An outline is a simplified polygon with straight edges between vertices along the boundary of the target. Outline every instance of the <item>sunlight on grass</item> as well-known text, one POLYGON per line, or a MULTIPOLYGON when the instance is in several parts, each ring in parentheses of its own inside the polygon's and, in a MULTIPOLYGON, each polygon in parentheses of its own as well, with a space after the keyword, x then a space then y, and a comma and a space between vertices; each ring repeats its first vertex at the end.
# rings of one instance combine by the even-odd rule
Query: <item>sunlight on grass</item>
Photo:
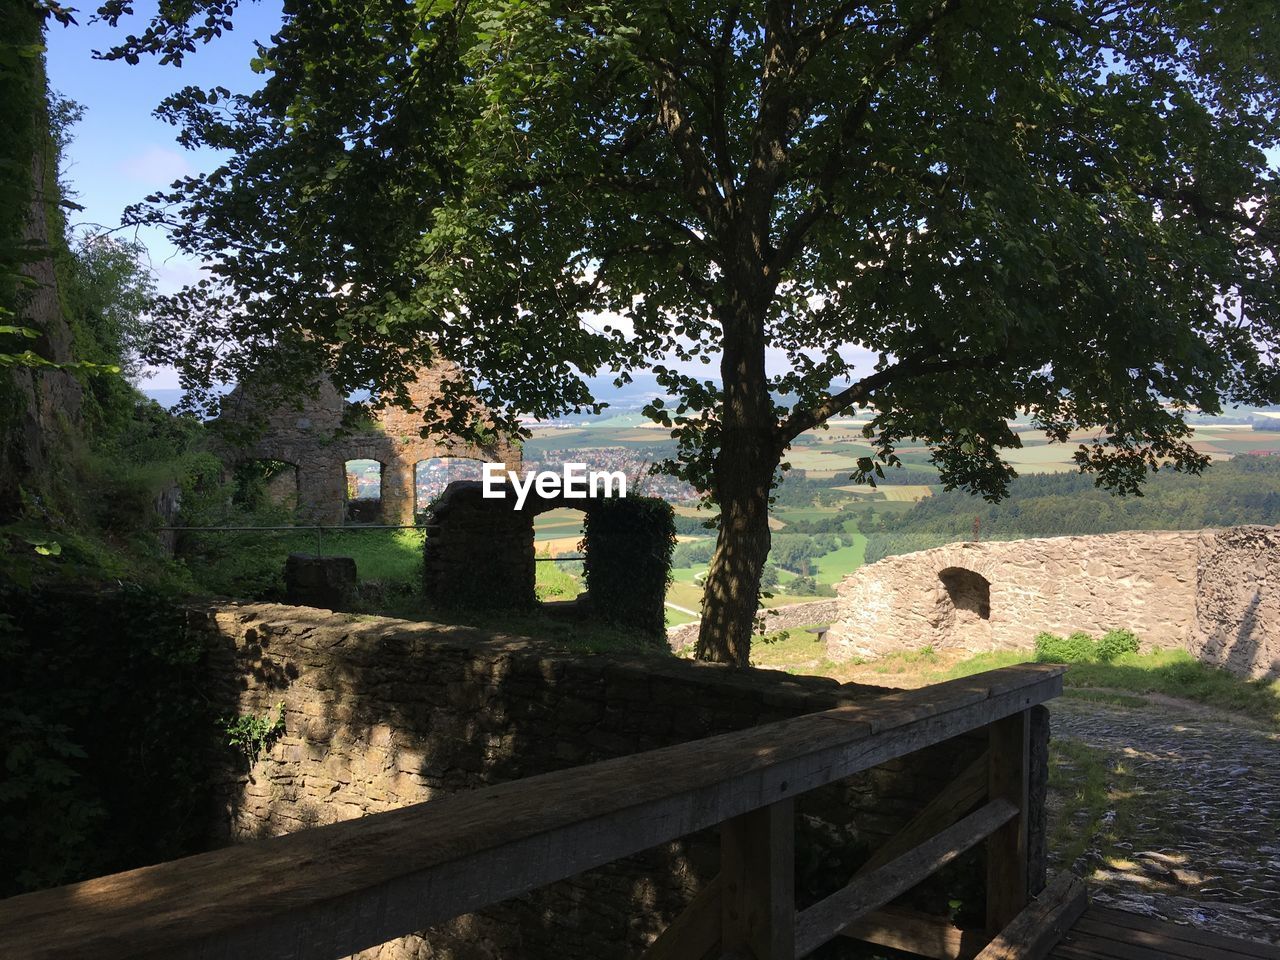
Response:
MULTIPOLYGON (((1236 676, 1222 669, 1201 663, 1184 650, 1157 650, 1143 654, 1123 654, 1111 663, 1079 663, 1070 665, 1064 681, 1070 696, 1127 706, 1139 705, 1135 702, 1142 694, 1157 694, 1191 701, 1213 707, 1244 714, 1280 730, 1280 682, 1263 680, 1251 681, 1236 676), (1099 691, 1121 691, 1126 697, 1105 694, 1099 691)), ((958 678, 1030 660, 1030 652, 1003 651, 976 655, 929 678, 929 682, 958 678)))

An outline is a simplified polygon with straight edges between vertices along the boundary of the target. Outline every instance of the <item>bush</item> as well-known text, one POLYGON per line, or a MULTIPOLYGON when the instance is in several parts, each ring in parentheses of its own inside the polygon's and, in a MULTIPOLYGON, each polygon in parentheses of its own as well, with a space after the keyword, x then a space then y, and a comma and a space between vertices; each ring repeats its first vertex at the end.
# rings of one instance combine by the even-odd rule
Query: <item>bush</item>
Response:
POLYGON ((672 559, 676 538, 673 508, 665 500, 649 497, 629 496, 597 501, 586 513, 583 527, 584 575, 593 617, 640 631, 656 638, 665 638, 665 594, 671 578, 672 559))
POLYGON ((1127 629, 1111 629, 1097 643, 1096 652, 1097 660, 1102 663, 1111 663, 1119 656, 1126 653, 1137 653, 1139 649, 1139 640, 1136 634, 1127 629))
POLYGON ((1084 663, 1095 662, 1097 655, 1097 647, 1093 638, 1088 634, 1078 631, 1065 638, 1046 632, 1041 632, 1034 639, 1036 658, 1037 662, 1060 663, 1084 663))
POLYGON ((815 596, 818 592, 818 585, 812 576, 799 576, 785 585, 785 592, 790 595, 797 596, 815 596))
POLYGON ((206 636, 188 628, 188 615, 178 596, 153 588, 134 585, 70 584, 25 586, 0 577, 0 701, 0 735, 5 762, 0 771, 0 848, 5 850, 5 870, 0 873, 0 897, 179 857, 202 850, 212 808, 219 704, 209 689, 206 636))
POLYGON ((1083 631, 1076 631, 1066 638, 1043 631, 1036 636, 1034 642, 1037 661, 1055 663, 1095 663, 1110 664, 1123 654, 1138 652, 1139 638, 1129 629, 1111 629, 1099 641, 1083 631))

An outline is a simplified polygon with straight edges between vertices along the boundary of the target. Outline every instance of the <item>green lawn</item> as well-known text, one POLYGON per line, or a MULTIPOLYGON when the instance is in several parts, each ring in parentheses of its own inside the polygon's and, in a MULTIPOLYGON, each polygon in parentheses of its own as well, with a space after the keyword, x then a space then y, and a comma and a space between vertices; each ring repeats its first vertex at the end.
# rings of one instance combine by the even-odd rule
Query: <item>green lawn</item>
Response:
POLYGON ((833 585, 864 564, 867 539, 863 534, 853 534, 855 540, 853 544, 839 549, 816 558, 815 580, 819 583, 833 585))

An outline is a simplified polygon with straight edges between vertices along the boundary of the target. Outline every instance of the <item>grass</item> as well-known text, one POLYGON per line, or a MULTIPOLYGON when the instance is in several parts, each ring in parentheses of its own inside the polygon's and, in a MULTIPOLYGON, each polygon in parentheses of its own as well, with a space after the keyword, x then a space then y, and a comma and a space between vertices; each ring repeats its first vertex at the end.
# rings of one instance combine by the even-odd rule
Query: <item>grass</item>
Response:
POLYGON ((566 600, 576 598, 582 591, 583 585, 580 580, 553 562, 536 562, 535 567, 535 592, 539 601, 558 600, 566 600))
POLYGON ((876 674, 899 674, 917 672, 923 668, 935 666, 941 662, 941 657, 931 645, 926 645, 918 650, 901 652, 877 659, 870 667, 876 674))
POLYGON ((1050 745, 1049 787, 1062 805, 1051 833, 1049 845, 1065 867, 1074 864, 1093 846, 1106 850, 1124 835, 1128 801, 1136 795, 1134 777, 1122 761, 1112 759, 1105 751, 1069 738, 1055 738, 1050 745))
MULTIPOLYGON (((1149 653, 1121 655, 1111 664, 1092 663, 1072 664, 1066 675, 1065 684, 1071 694, 1083 699, 1101 699, 1100 691, 1119 691, 1133 699, 1140 699, 1143 695, 1156 694, 1189 701, 1247 716, 1280 730, 1280 682, 1243 679, 1219 668, 1199 662, 1187 652, 1180 650, 1157 650, 1149 653)), ((1027 652, 996 652, 977 655, 955 665, 930 681, 956 678, 1029 660, 1027 652)))
MULTIPOLYGON (((1280 681, 1248 680, 1199 661, 1182 650, 1158 650, 1143 654, 1125 653, 1109 664, 1085 663, 1070 665, 1065 676, 1065 697, 1135 709, 1150 705, 1152 695, 1187 701, 1240 716, 1267 729, 1280 730, 1280 681)), ((761 655, 761 664, 780 669, 800 668, 839 680, 907 687, 923 686, 1031 661, 1035 655, 1030 651, 998 651, 966 656, 962 651, 940 650, 928 646, 871 660, 836 663, 824 661, 819 671, 812 652, 784 643, 761 655)))
POLYGON ((775 632, 763 638, 758 637, 753 641, 751 662, 753 666, 780 669, 793 673, 825 674, 836 665, 827 658, 824 644, 818 642, 816 634, 809 631, 818 628, 818 623, 775 632))
POLYGON ((864 562, 867 539, 862 533, 845 534, 852 537, 854 542, 850 545, 822 555, 815 560, 817 568, 815 575, 816 582, 826 584, 835 584, 845 576, 862 566, 864 562))

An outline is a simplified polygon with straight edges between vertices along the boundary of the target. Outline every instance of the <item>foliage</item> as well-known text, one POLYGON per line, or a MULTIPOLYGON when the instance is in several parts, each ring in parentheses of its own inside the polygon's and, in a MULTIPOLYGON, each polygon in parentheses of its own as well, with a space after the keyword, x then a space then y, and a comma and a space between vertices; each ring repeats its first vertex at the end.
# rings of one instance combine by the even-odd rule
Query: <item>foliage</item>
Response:
POLYGON ((1088 633, 1076 631, 1066 638, 1046 632, 1039 633, 1034 639, 1035 657, 1037 661, 1063 664, 1094 662, 1098 659, 1097 643, 1088 633))
POLYGON ((170 592, 128 584, 108 589, 94 582, 22 585, 0 577, 0 703, 0 736, 5 764, 0 773, 0 840, 6 851, 6 869, 0 877, 0 897, 196 852, 205 839, 210 785, 209 751, 214 747, 216 709, 207 692, 204 639, 187 627, 187 615, 170 592))
POLYGON ((1124 653, 1138 653, 1140 645, 1137 635, 1127 629, 1111 629, 1097 641, 1096 654, 1099 663, 1111 663, 1124 653))
MULTIPOLYGON (((1007 421, 1021 409, 1049 436, 1064 441, 1075 427, 1100 431, 1075 457, 1107 487, 1131 491, 1158 465, 1198 472, 1206 460, 1187 443, 1186 410, 1280 398, 1276 369, 1275 180, 1264 152, 1280 143, 1280 22, 1257 6, 1056 1, 989 9, 943 0, 721 4, 599 3, 581 7, 485 2, 420 6, 377 0, 358 8, 299 5, 255 62, 266 82, 254 95, 188 87, 160 106, 186 143, 228 152, 215 174, 187 179, 133 214, 135 222, 166 224, 185 253, 212 264, 211 277, 168 300, 162 356, 179 364, 192 384, 234 380, 265 361, 277 377, 302 382, 331 362, 340 389, 401 384, 421 357, 449 356, 466 372, 428 419, 459 430, 594 406, 583 377, 608 366, 626 383, 634 370, 652 366, 675 407, 655 398, 645 412, 674 432, 680 455, 667 466, 723 506, 724 560, 712 563, 704 653, 745 664, 754 596, 768 545, 765 503, 788 445, 852 404, 872 408, 862 478, 880 477, 907 437, 926 442, 945 485, 1000 498, 1014 474, 1001 452, 1022 443, 1007 421), (670 358, 720 364, 720 382, 667 367, 670 358), (767 374, 767 349, 788 360, 782 373, 767 374), (866 353, 878 358, 871 372, 852 366, 866 353)), ((173 62, 229 25, 235 0, 198 0, 169 8, 107 55, 134 61, 151 52, 173 62)), ((125 0, 108 0, 110 22, 131 11, 125 0)))
MULTIPOLYGON (((135 382, 142 374, 143 354, 149 351, 151 331, 147 318, 155 300, 155 282, 145 246, 138 241, 121 240, 104 233, 86 233, 74 238, 64 256, 59 278, 66 315, 72 327, 78 356, 108 366, 135 382)), ((104 384, 124 389, 118 378, 95 378, 88 381, 91 389, 102 389, 104 384)))
POLYGON ((285 733, 284 708, 284 701, 278 701, 274 714, 261 716, 253 715, 244 715, 226 719, 223 724, 228 746, 236 748, 250 766, 263 756, 277 739, 285 733))
POLYGON ((582 583, 560 564, 549 560, 537 563, 535 570, 535 592, 539 601, 571 599, 579 595, 582 590, 582 583))
POLYGON ((665 595, 671 579, 672 558, 676 537, 671 505, 657 498, 628 496, 598 499, 585 514, 583 527, 584 577, 590 599, 593 618, 619 623, 660 638, 665 636, 665 595))
POLYGON ((789 594, 797 596, 814 596, 817 592, 817 585, 815 580, 809 576, 800 576, 785 584, 785 591, 789 594))
POLYGON ((1216 462, 1195 480, 1165 472, 1149 479, 1140 498, 1117 498, 1100 489, 1087 477, 1069 474, 1027 475, 1012 483, 1008 498, 996 504, 979 503, 957 491, 924 498, 902 513, 878 513, 858 522, 868 537, 866 562, 971 538, 974 518, 978 516, 983 539, 1007 540, 1034 537, 1093 534, 1133 530, 1195 529, 1253 523, 1271 525, 1280 524, 1280 458, 1239 455, 1229 461, 1216 462))
POLYGON ((1138 653, 1140 644, 1137 635, 1127 629, 1111 629, 1099 640, 1085 632, 1078 631, 1065 638, 1043 631, 1034 638, 1036 660, 1042 662, 1073 664, 1093 663, 1110 664, 1123 654, 1138 653))

